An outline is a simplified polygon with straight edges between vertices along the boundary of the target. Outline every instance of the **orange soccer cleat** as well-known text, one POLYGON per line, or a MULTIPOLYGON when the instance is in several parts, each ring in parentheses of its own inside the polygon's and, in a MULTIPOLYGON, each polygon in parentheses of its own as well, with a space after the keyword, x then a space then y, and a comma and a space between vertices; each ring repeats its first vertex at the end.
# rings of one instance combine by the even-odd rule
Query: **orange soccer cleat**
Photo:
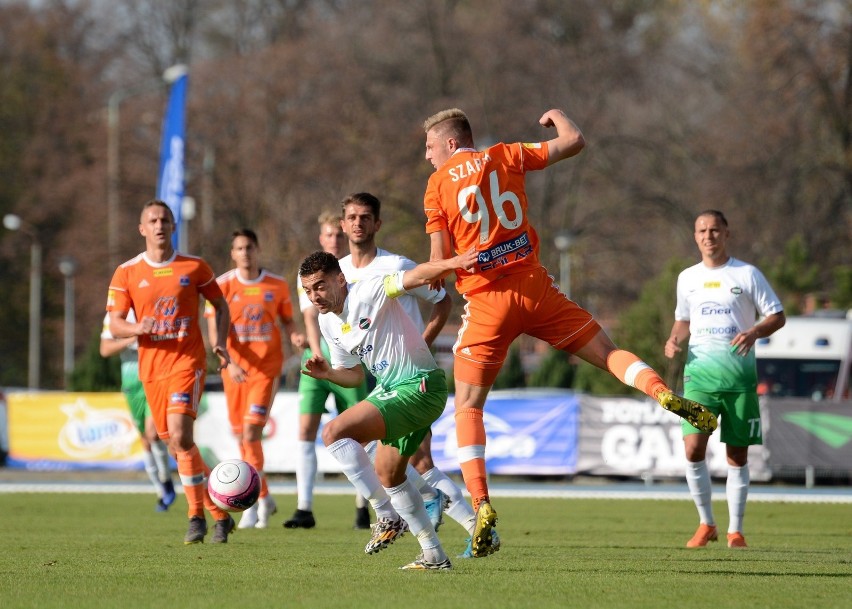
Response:
POLYGON ((714 542, 718 540, 717 526, 713 525, 709 525, 701 523, 693 536, 686 544, 686 548, 692 548, 705 547, 710 541, 714 542))
POLYGON ((743 535, 739 532, 727 533, 727 540, 729 548, 743 548, 747 547, 747 545, 743 535))

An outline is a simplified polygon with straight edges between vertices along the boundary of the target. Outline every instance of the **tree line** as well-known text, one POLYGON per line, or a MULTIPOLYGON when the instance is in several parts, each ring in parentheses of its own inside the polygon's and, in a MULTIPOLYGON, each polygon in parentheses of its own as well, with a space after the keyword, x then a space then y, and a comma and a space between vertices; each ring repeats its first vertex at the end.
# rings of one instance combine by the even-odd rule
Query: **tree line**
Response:
MULTIPOLYGON (((675 0, 426 0, 414 3, 385 0, 120 0, 11 1, 0 4, 0 214, 15 213, 36 228, 44 249, 43 385, 61 387, 63 294, 58 259, 72 255, 78 262, 75 354, 80 359, 99 330, 113 266, 107 247, 107 106, 112 95, 121 94, 118 134, 121 262, 144 247, 136 229, 140 205, 154 195, 166 88, 158 84, 166 67, 183 62, 190 68, 185 192, 197 201, 198 213, 188 226, 190 252, 204 256, 219 273, 229 268, 229 234, 242 225, 258 230, 266 266, 294 282, 299 259, 317 247, 316 216, 351 192, 371 191, 384 202, 379 245, 421 261, 429 255, 421 200, 431 167, 424 159, 422 120, 439 109, 459 106, 470 115, 478 143, 545 140, 553 135, 536 124, 548 108, 561 107, 581 128, 589 144, 579 157, 528 177, 532 222, 540 232, 543 262, 558 278, 560 256, 553 239, 570 233, 571 295, 616 332, 649 287, 661 290, 654 315, 632 315, 628 324, 648 341, 637 352, 650 361, 661 351, 674 307, 671 267, 696 261, 691 222, 703 208, 721 208, 731 222, 733 255, 761 266, 794 314, 811 293, 844 308, 852 301, 852 10, 843 0, 779 0, 682 2, 675 0)), ((21 386, 26 378, 29 242, 26 234, 0 231, 0 277, 6 290, 0 306, 6 329, 0 336, 0 385, 21 386)))

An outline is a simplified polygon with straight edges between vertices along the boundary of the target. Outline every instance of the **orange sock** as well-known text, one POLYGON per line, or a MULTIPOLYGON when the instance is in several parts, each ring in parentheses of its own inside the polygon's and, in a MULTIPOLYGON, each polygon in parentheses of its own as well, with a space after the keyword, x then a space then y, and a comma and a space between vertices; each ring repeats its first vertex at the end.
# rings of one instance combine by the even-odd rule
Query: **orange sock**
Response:
POLYGON ((485 451, 486 437, 482 409, 468 408, 455 411, 455 417, 459 458, 461 470, 466 487, 472 498, 474 510, 478 508, 480 502, 489 500, 488 494, 487 477, 485 462, 485 451))
POLYGON ((179 473, 189 507, 188 514, 191 517, 195 516, 204 517, 204 507, 211 513, 215 520, 221 520, 227 518, 227 513, 216 506, 211 500, 207 489, 206 480, 211 470, 206 464, 201 456, 197 446, 193 444, 189 450, 177 452, 176 457, 179 473))
POLYGON ((260 476, 261 482, 261 486, 260 497, 264 497, 268 495, 268 487, 266 479, 263 473, 264 465, 264 457, 261 439, 254 441, 243 441, 242 448, 244 455, 244 460, 253 466, 260 476))
POLYGON ((199 466, 194 458, 195 454, 200 457, 197 447, 194 445, 189 451, 176 451, 177 468, 188 504, 188 517, 204 517, 204 499, 203 495, 205 475, 203 467, 199 466))
POLYGON ((668 386, 656 372, 636 355, 624 350, 613 350, 607 358, 607 366, 610 372, 623 383, 639 390, 655 399, 659 391, 669 390, 668 386))

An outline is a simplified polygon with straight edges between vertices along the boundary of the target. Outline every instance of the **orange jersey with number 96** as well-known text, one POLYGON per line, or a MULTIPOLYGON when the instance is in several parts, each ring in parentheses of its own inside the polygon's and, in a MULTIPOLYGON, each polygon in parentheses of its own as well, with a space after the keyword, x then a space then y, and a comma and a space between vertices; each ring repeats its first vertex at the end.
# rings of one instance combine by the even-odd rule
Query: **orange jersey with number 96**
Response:
POLYGON ((461 294, 482 288, 499 277, 540 266, 538 255, 539 238, 527 218, 528 203, 525 191, 525 172, 547 167, 548 149, 545 143, 531 143, 497 144, 483 151, 464 148, 457 151, 430 177, 424 199, 424 209, 427 217, 426 232, 433 233, 445 228, 450 232, 454 251, 460 254, 474 247, 479 254, 476 267, 473 273, 456 269, 457 289, 461 294))

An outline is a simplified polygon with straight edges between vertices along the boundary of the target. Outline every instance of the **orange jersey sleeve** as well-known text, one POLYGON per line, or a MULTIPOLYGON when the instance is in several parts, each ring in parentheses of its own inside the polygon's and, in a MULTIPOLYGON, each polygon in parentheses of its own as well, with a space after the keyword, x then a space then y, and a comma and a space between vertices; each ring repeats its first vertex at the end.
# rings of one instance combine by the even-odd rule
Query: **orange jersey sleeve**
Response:
POLYGON ((110 283, 107 310, 135 310, 138 319, 154 317, 153 333, 139 337, 139 376, 144 382, 168 376, 176 372, 206 368, 206 354, 199 325, 200 295, 213 300, 222 295, 210 265, 195 256, 176 254, 169 261, 158 263, 149 262, 143 253, 121 265, 116 271, 110 283))
POLYGON ((277 377, 281 372, 283 364, 282 339, 278 322, 292 320, 293 309, 288 282, 281 277, 263 270, 256 280, 242 280, 234 269, 219 277, 218 282, 228 303, 232 325, 227 344, 229 352, 234 361, 250 373, 256 371, 268 377, 277 377))
POLYGON ((547 164, 548 152, 546 143, 499 143, 483 151, 460 149, 430 177, 424 199, 424 210, 426 214, 426 233, 434 233, 446 228, 450 234, 454 251, 460 254, 474 247, 479 253, 477 265, 473 272, 456 271, 458 292, 463 293, 483 287, 497 277, 540 265, 538 254, 538 236, 528 220, 528 205, 525 189, 525 175, 527 171, 543 169, 547 164))

